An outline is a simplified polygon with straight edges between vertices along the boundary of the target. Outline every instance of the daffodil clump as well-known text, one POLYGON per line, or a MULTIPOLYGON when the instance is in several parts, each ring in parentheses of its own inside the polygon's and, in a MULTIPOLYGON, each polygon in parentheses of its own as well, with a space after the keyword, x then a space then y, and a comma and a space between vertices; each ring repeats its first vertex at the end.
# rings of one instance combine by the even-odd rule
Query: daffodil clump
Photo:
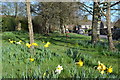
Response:
POLYGON ((31 46, 38 46, 38 44, 36 43, 31 43, 33 44, 26 43, 26 45, 29 49, 31 46))
POLYGON ((83 66, 83 62, 80 58, 79 62, 76 62, 76 66, 77 65, 81 67, 83 66))
POLYGON ((13 40, 9 39, 9 42, 12 43, 17 44, 21 44, 22 42, 20 39, 18 42, 13 40))
POLYGON ((48 42, 43 46, 46 47, 50 47, 48 46, 52 43, 48 42))
POLYGON ((63 69, 63 67, 59 65, 56 67, 55 73, 58 74, 60 74, 63 69))
POLYGON ((112 73, 112 67, 111 66, 108 68, 102 63, 99 61, 98 62, 97 70, 102 74, 106 73, 104 72, 111 73, 112 73))

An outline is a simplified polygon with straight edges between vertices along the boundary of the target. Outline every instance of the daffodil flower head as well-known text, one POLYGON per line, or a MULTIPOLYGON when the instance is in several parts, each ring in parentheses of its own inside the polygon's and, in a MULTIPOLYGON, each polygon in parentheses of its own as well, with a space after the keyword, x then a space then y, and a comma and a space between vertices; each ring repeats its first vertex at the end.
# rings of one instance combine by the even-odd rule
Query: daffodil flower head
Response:
POLYGON ((112 73, 113 71, 113 70, 111 66, 107 69, 107 73, 112 73))
POLYGON ((22 42, 22 40, 19 40, 19 42, 22 42))
POLYGON ((106 70, 106 66, 102 63, 99 61, 98 62, 98 70, 106 70))
POLYGON ((16 44, 21 44, 21 42, 16 42, 16 44))
POLYGON ((46 48, 50 46, 47 44, 45 44, 44 47, 46 47, 46 48))
POLYGON ((29 59, 32 63, 34 60, 34 58, 29 58, 29 59))
POLYGON ((47 42, 48 45, 52 43, 48 42, 47 42))
POLYGON ((59 65, 55 68, 57 69, 54 71, 58 74, 60 74, 63 69, 63 67, 59 65))
POLYGON ((104 74, 104 70, 103 70, 99 73, 104 74))
POLYGON ((97 67, 97 70, 101 71, 102 69, 102 68, 99 64, 97 67))
POLYGON ((10 43, 13 43, 15 41, 10 41, 10 43))
POLYGON ((36 43, 31 43, 33 44, 31 45, 38 46, 38 44, 36 43))
POLYGON ((105 65, 101 63, 102 70, 106 70, 106 66, 105 65))
POLYGON ((80 58, 79 62, 76 62, 77 65, 82 67, 83 66, 83 62, 80 58))
POLYGON ((43 75, 43 79, 46 75, 46 71, 43 75))
POLYGON ((29 49, 32 45, 28 43, 27 44, 26 42, 26 45, 29 49))

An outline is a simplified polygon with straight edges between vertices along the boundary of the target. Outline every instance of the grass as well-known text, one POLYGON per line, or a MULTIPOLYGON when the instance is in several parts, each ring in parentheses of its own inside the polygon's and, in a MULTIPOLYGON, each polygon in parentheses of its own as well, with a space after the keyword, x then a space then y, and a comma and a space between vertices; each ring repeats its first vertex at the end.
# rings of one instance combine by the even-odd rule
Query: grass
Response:
MULTIPOLYGON (((95 46, 90 43, 90 41, 91 37, 77 34, 72 33, 66 34, 70 36, 68 37, 65 36, 67 35, 50 34, 50 36, 46 36, 39 34, 35 34, 35 41, 39 46, 35 48, 35 52, 36 54, 34 55, 30 53, 30 49, 25 46, 25 43, 30 41, 29 40, 28 32, 22 31, 16 32, 18 31, 13 31, 15 32, 3 32, 2 35, 2 64, 3 68, 2 73, 2 78, 29 78, 27 77, 36 78, 119 78, 118 65, 118 60, 120 52, 120 51, 112 52, 111 53, 108 49, 107 43, 104 39, 104 42, 100 42, 96 45, 95 46), (100 61, 106 65, 107 67, 112 66, 113 68, 113 72, 110 74, 105 73, 103 75, 99 73, 99 71, 94 68, 97 64, 98 66, 98 61, 100 61), (63 71, 59 75, 54 72, 58 64, 63 66, 63 71), (80 59, 84 59, 84 63, 83 67, 80 67, 74 64, 74 63, 80 59), (23 42, 23 44, 19 45, 15 44, 11 44, 8 40, 9 39, 17 41, 22 40, 23 42), (48 41, 51 43, 49 47, 48 48, 44 48, 45 43, 42 43, 43 41, 48 42, 48 41), (29 61, 30 56, 36 60, 32 62, 29 61), (46 73, 47 74, 43 76, 44 73, 46 73)), ((119 42, 117 45, 116 43, 116 47, 120 50, 120 47, 118 47, 119 42)))

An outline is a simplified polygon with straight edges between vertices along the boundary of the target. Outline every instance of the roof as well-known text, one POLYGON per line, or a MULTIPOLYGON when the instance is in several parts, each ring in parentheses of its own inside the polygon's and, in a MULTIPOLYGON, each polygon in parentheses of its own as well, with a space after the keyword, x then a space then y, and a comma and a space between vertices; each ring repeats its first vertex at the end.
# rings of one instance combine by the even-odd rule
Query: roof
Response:
POLYGON ((92 21, 88 20, 90 21, 85 21, 81 20, 83 21, 79 21, 79 25, 92 25, 92 21))
POLYGON ((114 26, 118 28, 120 28, 120 19, 119 19, 115 22, 114 26))
MULTIPOLYGON (((107 23, 105 22, 101 21, 104 26, 106 26, 107 23)), ((115 23, 113 22, 111 22, 111 26, 113 27, 115 23)))

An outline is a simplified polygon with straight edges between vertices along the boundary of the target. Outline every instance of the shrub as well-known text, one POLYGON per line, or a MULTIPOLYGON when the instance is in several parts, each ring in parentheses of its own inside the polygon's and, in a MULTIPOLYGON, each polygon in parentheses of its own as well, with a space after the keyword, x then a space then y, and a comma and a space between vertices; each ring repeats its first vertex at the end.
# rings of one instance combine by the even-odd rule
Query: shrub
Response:
POLYGON ((11 31, 15 30, 16 22, 14 17, 3 17, 2 20, 2 31, 11 31))

